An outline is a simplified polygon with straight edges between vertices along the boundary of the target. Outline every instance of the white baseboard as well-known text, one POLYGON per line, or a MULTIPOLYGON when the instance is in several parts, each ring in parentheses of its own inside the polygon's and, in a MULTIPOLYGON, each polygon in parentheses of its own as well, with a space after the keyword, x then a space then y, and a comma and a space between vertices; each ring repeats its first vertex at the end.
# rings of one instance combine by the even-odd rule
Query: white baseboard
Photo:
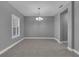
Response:
POLYGON ((74 48, 73 51, 74 52, 78 55, 79 55, 79 51, 75 50, 74 48))
POLYGON ((68 50, 73 52, 77 54, 78 55, 79 55, 79 51, 76 50, 69 47, 67 47, 68 50))
POLYGON ((61 43, 60 40, 54 37, 24 37, 24 39, 53 39, 57 41, 59 43, 61 43))
POLYGON ((54 37, 24 37, 24 39, 54 39, 54 37))
POLYGON ((54 38, 60 45, 61 43, 60 39, 54 38))
POLYGON ((73 49, 69 47, 66 48, 70 51, 73 51, 73 49))
POLYGON ((23 37, 22 39, 14 43, 8 47, 4 49, 1 51, 0 50, 0 55, 7 51, 19 43, 23 40, 25 39, 23 37))

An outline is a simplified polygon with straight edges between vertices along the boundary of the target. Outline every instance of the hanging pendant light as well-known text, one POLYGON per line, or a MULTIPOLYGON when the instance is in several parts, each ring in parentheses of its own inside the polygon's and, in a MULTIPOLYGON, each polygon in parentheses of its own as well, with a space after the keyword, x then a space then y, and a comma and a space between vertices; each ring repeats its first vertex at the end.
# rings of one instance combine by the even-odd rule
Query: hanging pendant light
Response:
POLYGON ((39 15, 37 18, 36 16, 36 21, 42 21, 43 19, 44 18, 40 17, 40 7, 39 9, 38 7, 39 15))
POLYGON ((44 19, 41 17, 37 17, 36 20, 38 21, 42 21, 44 19))

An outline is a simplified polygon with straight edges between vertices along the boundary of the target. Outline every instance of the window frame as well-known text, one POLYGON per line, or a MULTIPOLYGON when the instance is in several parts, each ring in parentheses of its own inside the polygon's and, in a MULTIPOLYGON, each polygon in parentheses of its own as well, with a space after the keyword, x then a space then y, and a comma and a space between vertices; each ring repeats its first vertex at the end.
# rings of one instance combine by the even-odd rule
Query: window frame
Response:
POLYGON ((12 39, 15 38, 19 37, 20 35, 20 18, 17 16, 13 14, 12 13, 12 17, 11 15, 12 19, 12 39), (15 36, 13 33, 14 33, 14 29, 15 27, 15 36), (16 22, 16 24, 14 23, 13 22, 16 22), (16 26, 14 26, 14 25, 15 25, 16 26), (17 29, 18 29, 18 30, 17 31, 17 29))

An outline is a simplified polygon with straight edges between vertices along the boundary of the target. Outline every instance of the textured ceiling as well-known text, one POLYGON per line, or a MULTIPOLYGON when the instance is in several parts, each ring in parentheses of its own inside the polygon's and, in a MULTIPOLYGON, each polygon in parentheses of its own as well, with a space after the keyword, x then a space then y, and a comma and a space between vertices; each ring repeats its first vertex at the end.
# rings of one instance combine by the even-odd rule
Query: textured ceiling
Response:
POLYGON ((68 3, 70 2, 64 1, 9 1, 10 4, 19 11, 25 16, 39 16, 39 12, 38 8, 40 8, 40 16, 54 16, 58 11, 68 3), (60 6, 61 8, 59 8, 60 6), (61 6, 62 5, 64 6, 61 6))

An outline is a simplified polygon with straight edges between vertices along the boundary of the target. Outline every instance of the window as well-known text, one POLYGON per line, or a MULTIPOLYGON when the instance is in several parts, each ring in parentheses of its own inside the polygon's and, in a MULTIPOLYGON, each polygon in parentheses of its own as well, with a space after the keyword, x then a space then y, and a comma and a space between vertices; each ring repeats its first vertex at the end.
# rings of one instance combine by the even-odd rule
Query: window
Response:
POLYGON ((13 14, 12 17, 12 38, 15 38, 20 36, 20 18, 16 16, 13 14))

